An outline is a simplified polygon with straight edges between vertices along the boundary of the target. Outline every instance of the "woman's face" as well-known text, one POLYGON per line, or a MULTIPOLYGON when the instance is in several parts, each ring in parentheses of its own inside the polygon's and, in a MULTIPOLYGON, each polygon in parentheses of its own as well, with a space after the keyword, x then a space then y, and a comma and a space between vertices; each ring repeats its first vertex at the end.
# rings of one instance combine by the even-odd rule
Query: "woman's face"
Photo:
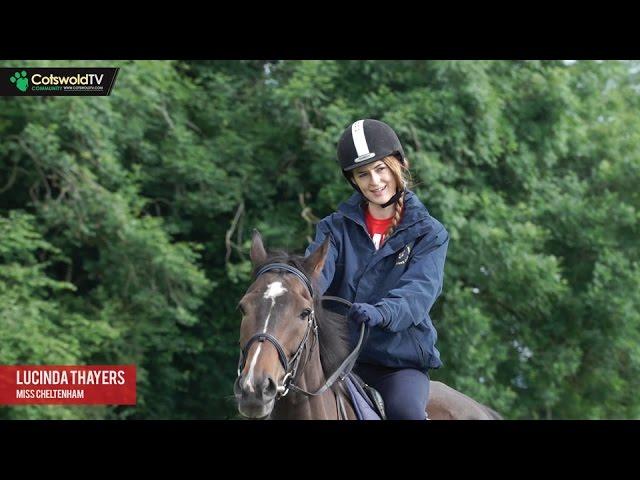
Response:
POLYGON ((379 205, 382 205, 390 200, 390 199, 396 192, 397 183, 393 174, 389 168, 383 161, 379 160, 370 164, 357 168, 353 170, 353 177, 357 185, 369 201, 379 205))

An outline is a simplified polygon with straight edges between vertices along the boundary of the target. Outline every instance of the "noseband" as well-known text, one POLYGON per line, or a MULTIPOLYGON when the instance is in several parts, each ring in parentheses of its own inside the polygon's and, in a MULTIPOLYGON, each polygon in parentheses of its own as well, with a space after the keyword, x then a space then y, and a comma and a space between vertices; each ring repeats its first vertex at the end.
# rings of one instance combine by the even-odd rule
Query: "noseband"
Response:
MULTIPOLYGON (((313 343, 307 357, 308 361, 318 340, 318 327, 313 309, 310 309, 305 334, 293 357, 289 361, 279 341, 273 336, 267 333, 259 333, 252 336, 241 351, 237 374, 239 379, 245 366, 249 349, 254 342, 261 342, 268 341, 275 347, 285 372, 282 385, 277 386, 277 397, 284 397, 291 389, 309 396, 322 395, 339 377, 342 381, 351 370, 359 352, 365 334, 366 324, 362 323, 359 341, 354 349, 319 390, 315 392, 309 392, 294 384, 302 353, 308 341, 309 333, 313 331, 313 343)), ((256 279, 265 272, 276 270, 283 270, 296 276, 306 285, 313 302, 314 296, 313 290, 310 280, 302 271, 290 265, 282 263, 273 263, 263 266, 256 274, 256 279)), ((352 303, 339 297, 323 296, 322 299, 337 301, 351 307, 352 303)))

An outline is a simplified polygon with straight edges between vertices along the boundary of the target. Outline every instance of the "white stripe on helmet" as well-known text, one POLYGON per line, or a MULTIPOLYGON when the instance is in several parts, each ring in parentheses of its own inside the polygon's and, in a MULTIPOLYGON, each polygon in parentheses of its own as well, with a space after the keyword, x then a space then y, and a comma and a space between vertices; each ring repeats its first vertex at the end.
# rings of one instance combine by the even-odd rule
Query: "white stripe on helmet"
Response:
POLYGON ((363 126, 364 120, 360 120, 353 123, 351 130, 353 140, 358 156, 354 161, 354 163, 358 163, 373 157, 375 156, 375 153, 369 152, 369 148, 367 144, 363 126))

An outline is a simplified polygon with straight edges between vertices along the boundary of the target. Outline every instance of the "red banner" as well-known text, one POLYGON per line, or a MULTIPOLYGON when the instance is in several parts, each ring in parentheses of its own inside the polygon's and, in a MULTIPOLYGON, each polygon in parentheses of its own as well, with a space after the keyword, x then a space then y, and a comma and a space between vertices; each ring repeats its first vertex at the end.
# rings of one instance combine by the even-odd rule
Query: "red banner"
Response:
POLYGON ((55 365, 18 365, 16 366, 0 366, 0 405, 66 404, 105 405, 136 405, 136 365, 85 365, 81 366, 55 365))

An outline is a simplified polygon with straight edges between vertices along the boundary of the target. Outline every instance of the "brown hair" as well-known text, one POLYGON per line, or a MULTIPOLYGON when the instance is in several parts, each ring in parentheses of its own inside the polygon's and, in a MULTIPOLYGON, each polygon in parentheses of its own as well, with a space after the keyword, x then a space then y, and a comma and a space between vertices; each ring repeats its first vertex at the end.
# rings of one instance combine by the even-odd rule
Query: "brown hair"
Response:
POLYGON ((397 157, 391 155, 381 159, 391 171, 396 182, 397 188, 403 188, 405 191, 398 199, 395 205, 395 213, 391 224, 385 233, 385 238, 388 238, 393 232, 401 220, 404 209, 404 198, 406 194, 406 189, 409 188, 411 179, 408 162, 405 157, 405 162, 401 162, 397 157))

